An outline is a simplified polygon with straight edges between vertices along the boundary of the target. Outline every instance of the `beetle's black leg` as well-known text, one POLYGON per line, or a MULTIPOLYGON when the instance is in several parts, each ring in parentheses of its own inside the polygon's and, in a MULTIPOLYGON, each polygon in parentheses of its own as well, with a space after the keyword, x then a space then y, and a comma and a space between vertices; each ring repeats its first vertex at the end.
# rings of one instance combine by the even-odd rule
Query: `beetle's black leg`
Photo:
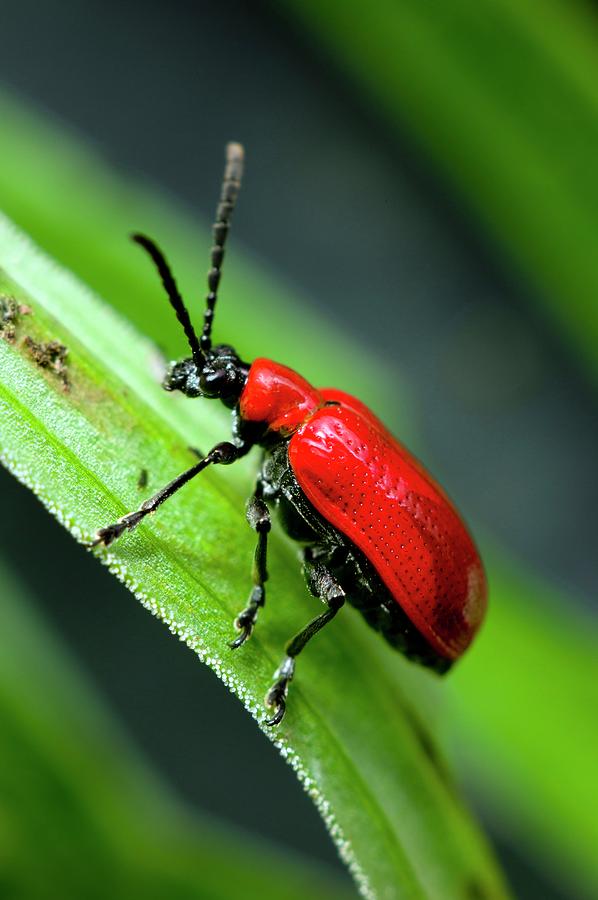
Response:
POLYGON ((178 476, 140 506, 138 510, 127 514, 116 522, 98 530, 95 538, 88 546, 104 545, 108 546, 126 530, 134 529, 146 516, 152 513, 183 486, 209 465, 227 465, 233 463, 248 451, 248 446, 237 446, 229 442, 223 442, 216 445, 209 453, 193 466, 178 476))
POLYGON ((345 602, 345 592, 326 566, 321 562, 313 561, 307 553, 304 566, 307 583, 310 591, 327 605, 328 609, 310 622, 287 644, 285 657, 275 675, 276 680, 265 697, 266 706, 274 707, 274 715, 264 723, 269 726, 278 725, 284 716, 286 708, 286 699, 289 684, 295 673, 295 659, 305 646, 327 623, 333 619, 345 602))
POLYGON ((259 483, 256 492, 248 503, 246 516, 249 524, 257 533, 258 539, 254 555, 253 576, 254 585, 246 606, 237 617, 234 624, 241 634, 228 645, 234 650, 242 645, 250 636, 256 621, 259 610, 265 603, 265 582, 268 578, 267 567, 267 541, 271 526, 271 521, 269 509, 261 496, 261 489, 259 483))

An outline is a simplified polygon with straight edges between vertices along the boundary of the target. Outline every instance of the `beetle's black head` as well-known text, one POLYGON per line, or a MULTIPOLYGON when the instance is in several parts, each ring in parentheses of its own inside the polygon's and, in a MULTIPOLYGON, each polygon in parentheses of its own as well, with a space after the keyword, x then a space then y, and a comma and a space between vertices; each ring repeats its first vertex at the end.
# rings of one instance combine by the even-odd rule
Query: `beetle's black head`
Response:
POLYGON ((202 397, 221 400, 228 406, 233 407, 238 400, 247 380, 249 365, 241 360, 230 345, 217 345, 203 354, 203 364, 200 368, 192 357, 170 364, 162 385, 168 391, 178 390, 190 397, 202 397))

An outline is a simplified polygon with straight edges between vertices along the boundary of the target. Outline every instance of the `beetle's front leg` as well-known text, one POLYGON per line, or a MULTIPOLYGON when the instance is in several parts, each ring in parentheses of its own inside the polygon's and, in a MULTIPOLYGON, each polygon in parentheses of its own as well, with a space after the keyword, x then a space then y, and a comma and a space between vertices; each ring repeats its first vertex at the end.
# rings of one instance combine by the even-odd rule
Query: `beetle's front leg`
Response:
POLYGON ((257 532, 258 538, 254 556, 253 573, 254 584, 246 606, 235 619, 235 626, 240 633, 229 645, 231 649, 235 649, 242 645, 251 635, 260 609, 265 604, 265 583, 268 577, 267 568, 267 541, 271 526, 270 512, 261 495, 261 488, 259 482, 255 492, 248 503, 246 515, 249 525, 257 532))
POLYGON ((210 465, 230 465, 248 452, 250 445, 238 445, 228 442, 221 442, 211 449, 207 455, 202 458, 193 466, 178 476, 163 488, 147 500, 136 510, 127 514, 117 521, 98 530, 95 539, 90 542, 89 546, 103 545, 107 547, 125 531, 134 529, 147 516, 155 512, 160 506, 189 481, 210 465))

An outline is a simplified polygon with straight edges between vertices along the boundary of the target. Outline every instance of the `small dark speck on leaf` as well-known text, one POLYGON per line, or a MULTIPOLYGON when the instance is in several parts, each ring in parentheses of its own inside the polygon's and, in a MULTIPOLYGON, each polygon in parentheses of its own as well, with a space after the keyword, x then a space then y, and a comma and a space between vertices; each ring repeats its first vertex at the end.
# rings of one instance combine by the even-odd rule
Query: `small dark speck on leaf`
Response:
POLYGON ((148 470, 145 468, 141 468, 138 479, 137 484, 138 489, 144 489, 148 484, 148 470))
POLYGON ((23 342, 36 364, 41 367, 49 370, 58 377, 66 390, 70 387, 66 358, 68 354, 68 350, 66 346, 57 341, 53 340, 48 342, 38 342, 27 336, 23 342))
POLYGON ((23 304, 19 304, 14 297, 6 295, 0 295, 0 337, 10 343, 14 342, 16 334, 16 326, 21 315, 28 315, 32 313, 31 308, 23 304))

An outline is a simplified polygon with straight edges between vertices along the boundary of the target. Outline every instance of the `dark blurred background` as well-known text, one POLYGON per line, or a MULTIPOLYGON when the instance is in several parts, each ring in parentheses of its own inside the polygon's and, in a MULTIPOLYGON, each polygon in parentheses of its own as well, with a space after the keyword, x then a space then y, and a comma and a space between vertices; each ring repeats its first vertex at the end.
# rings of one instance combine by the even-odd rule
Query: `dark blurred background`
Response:
MULTIPOLYGON (((116 168, 156 182, 206 219, 212 215, 221 174, 222 144, 232 137, 247 145, 247 174, 235 224, 235 242, 300 291, 308 304, 399 368, 421 439, 421 455, 457 499, 469 519, 501 541, 520 559, 582 605, 595 595, 598 416, 591 380, 567 337, 543 311, 531 280, 501 252, 406 127, 397 129, 281 9, 265 3, 117 2, 22 1, 1 6, 0 82, 43 111, 79 131, 116 168)), ((281 759, 210 671, 198 663, 41 509, 34 497, 3 471, 0 475, 1 508, 0 542, 11 562, 151 761, 186 802, 342 869, 320 819, 281 759), (203 720, 188 717, 189 700, 202 695, 203 720), (220 772, 231 773, 231 791, 221 792, 220 772), (36 543, 37 566, 27 564, 30 542, 36 543)), ((517 895, 546 898, 571 896, 514 847, 495 836, 517 895)), ((198 272, 207 264, 207 253, 198 248, 198 272)))

